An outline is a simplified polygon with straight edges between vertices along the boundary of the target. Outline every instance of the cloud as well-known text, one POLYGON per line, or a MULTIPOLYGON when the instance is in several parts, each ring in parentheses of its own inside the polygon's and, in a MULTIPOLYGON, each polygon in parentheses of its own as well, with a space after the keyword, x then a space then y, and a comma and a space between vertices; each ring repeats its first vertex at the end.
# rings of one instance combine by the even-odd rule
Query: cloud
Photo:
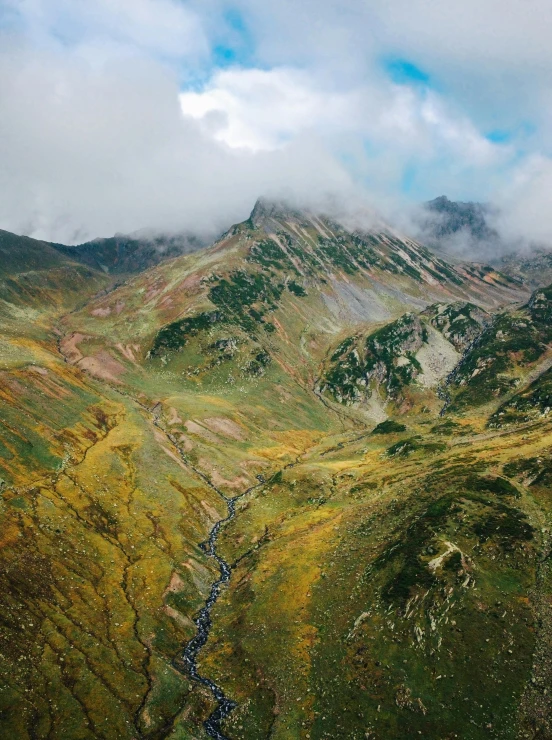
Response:
POLYGON ((197 59, 209 53, 209 45, 200 16, 177 0, 4 0, 6 7, 19 17, 20 23, 35 43, 56 39, 68 47, 85 49, 90 46, 97 51, 104 44, 110 51, 147 52, 159 57, 197 59))
POLYGON ((519 247, 552 245, 552 212, 550 208, 550 201, 552 190, 552 159, 544 155, 536 154, 523 161, 497 191, 494 198, 499 210, 495 225, 504 240, 519 247))
POLYGON ((286 194, 303 202, 340 201, 353 210, 368 202, 397 220, 408 202, 446 193, 453 198, 496 200, 518 217, 515 228, 552 235, 539 189, 547 185, 552 111, 550 21, 545 0, 535 0, 531 8, 543 10, 539 19, 517 0, 468 0, 441 5, 423 0, 316 0, 284 0, 272 5, 253 0, 4 0, 0 14, 0 97, 3 106, 0 121, 0 226, 50 239, 72 241, 139 228, 213 230, 246 216, 258 194, 286 194), (527 225, 515 204, 516 198, 534 210, 527 225))
POLYGON ((320 194, 331 182, 340 192, 351 185, 346 169, 329 154, 315 136, 304 142, 299 136, 285 151, 251 154, 214 142, 195 121, 183 117, 178 104, 178 80, 164 65, 145 59, 114 59, 97 70, 83 60, 68 66, 64 53, 46 52, 13 42, 0 44, 0 98, 4 102, 0 119, 0 222, 3 228, 43 238, 70 242, 148 227, 171 230, 211 231, 246 217, 259 193, 320 194))
POLYGON ((232 147, 256 152, 282 149, 298 136, 317 134, 336 158, 348 157, 360 189, 365 188, 367 197, 381 198, 400 188, 404 163, 425 168, 434 178, 436 169, 454 168, 457 182, 479 170, 501 164, 510 154, 508 147, 493 143, 480 133, 468 119, 450 106, 435 92, 422 88, 390 83, 382 80, 368 81, 352 86, 332 85, 307 71, 281 67, 268 70, 235 68, 216 72, 202 90, 182 93, 180 99, 183 115, 199 122, 205 134, 232 147))
MULTIPOLYGON (((257 0, 235 0, 233 5, 241 10, 257 40, 257 52, 263 63, 275 66, 283 63, 305 65, 330 59, 334 68, 344 69, 351 62, 361 77, 376 57, 394 55, 417 66, 433 77, 447 84, 464 84, 464 92, 474 83, 487 94, 491 85, 491 97, 504 94, 508 87, 518 95, 521 86, 552 77, 552 48, 549 42, 552 31, 552 17, 548 0, 533 0, 529 7, 523 0, 469 0, 438 3, 427 0, 343 0, 283 0, 270 6, 257 0)), ((202 0, 217 9, 226 4, 218 0, 202 0)))
POLYGON ((204 130, 211 134, 214 139, 234 148, 243 148, 255 151, 279 149, 300 133, 313 128, 323 132, 329 129, 344 130, 348 128, 349 115, 353 113, 358 104, 354 93, 343 93, 317 89, 315 81, 305 73, 294 69, 279 68, 271 70, 251 69, 236 69, 217 72, 202 92, 187 92, 180 95, 180 102, 184 115, 204 122, 204 130))

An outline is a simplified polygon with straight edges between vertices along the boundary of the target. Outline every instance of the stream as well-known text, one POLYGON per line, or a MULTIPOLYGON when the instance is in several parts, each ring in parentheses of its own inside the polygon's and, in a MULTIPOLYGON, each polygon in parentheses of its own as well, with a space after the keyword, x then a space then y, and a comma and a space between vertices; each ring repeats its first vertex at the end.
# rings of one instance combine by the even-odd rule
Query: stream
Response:
POLYGON ((207 600, 194 621, 197 627, 197 633, 187 644, 182 655, 184 661, 188 668, 190 677, 210 690, 217 703, 217 707, 204 723, 205 729, 209 736, 217 740, 229 740, 221 731, 221 724, 236 706, 236 703, 227 697, 221 687, 208 678, 198 673, 197 658, 199 653, 206 643, 212 626, 211 617, 211 612, 220 595, 222 585, 228 583, 231 577, 231 566, 217 552, 216 548, 218 536, 222 527, 236 516, 236 501, 265 483, 264 477, 258 474, 259 483, 251 487, 237 497, 229 498, 219 491, 219 495, 225 500, 228 508, 228 516, 218 521, 211 530, 208 540, 200 545, 205 553, 216 560, 220 568, 220 577, 213 583, 207 600))
MULTIPOLYGON (((186 666, 191 679, 209 689, 217 704, 216 708, 203 724, 208 736, 217 740, 231 740, 222 732, 221 724, 237 706, 236 702, 227 697, 222 688, 213 681, 199 672, 197 662, 198 655, 207 642, 212 625, 211 613, 221 593, 222 586, 230 581, 232 570, 230 565, 217 551, 217 540, 223 526, 234 519, 236 515, 236 502, 267 483, 262 473, 256 476, 258 482, 235 497, 229 497, 213 484, 207 475, 193 465, 182 451, 175 436, 164 427, 160 420, 161 405, 159 401, 152 409, 147 409, 153 418, 153 424, 163 433, 176 449, 183 462, 226 502, 228 512, 227 516, 214 524, 207 540, 200 545, 201 549, 218 563, 221 575, 211 586, 209 595, 194 621, 197 628, 196 634, 186 645, 182 653, 182 659, 186 666)), ((282 471, 299 465, 299 455, 295 461, 284 465, 282 471)))
MULTIPOLYGON (((236 502, 267 482, 262 474, 256 476, 258 483, 250 487, 237 496, 228 498, 204 473, 191 464, 181 449, 175 436, 166 430, 160 419, 162 406, 158 401, 152 409, 137 401, 140 406, 151 414, 154 426, 162 432, 177 450, 183 462, 225 501, 229 515, 215 523, 206 541, 200 544, 201 549, 210 557, 215 559, 220 569, 220 576, 211 586, 209 595, 194 622, 197 628, 196 634, 185 646, 182 657, 191 679, 209 689, 217 703, 217 707, 203 724, 207 734, 216 740, 230 740, 222 733, 221 725, 224 720, 238 705, 226 696, 222 688, 210 679, 200 674, 197 664, 198 654, 207 642, 212 625, 211 612, 221 593, 221 587, 230 581, 232 570, 230 564, 219 555, 216 548, 218 537, 223 526, 236 517, 236 502)), ((117 391, 123 395, 128 395, 121 391, 117 391)))

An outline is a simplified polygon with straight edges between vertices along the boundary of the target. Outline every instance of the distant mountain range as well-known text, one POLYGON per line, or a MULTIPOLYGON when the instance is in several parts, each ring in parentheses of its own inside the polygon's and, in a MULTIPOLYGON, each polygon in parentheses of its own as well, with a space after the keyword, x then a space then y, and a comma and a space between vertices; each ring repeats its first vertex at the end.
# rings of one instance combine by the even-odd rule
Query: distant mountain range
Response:
POLYGON ((109 273, 119 275, 136 273, 154 265, 165 259, 172 258, 195 251, 208 244, 206 240, 192 234, 180 233, 179 234, 137 235, 116 235, 112 237, 97 239, 77 246, 68 246, 57 244, 51 245, 57 250, 74 260, 109 273))
POLYGON ((107 238, 100 238, 78 245, 70 246, 16 235, 7 231, 0 230, 0 275, 29 270, 41 270, 71 262, 87 266, 106 273, 120 276, 133 274, 144 270, 166 259, 172 258, 195 251, 207 245, 207 240, 196 235, 186 233, 170 234, 147 234, 117 235, 107 238))

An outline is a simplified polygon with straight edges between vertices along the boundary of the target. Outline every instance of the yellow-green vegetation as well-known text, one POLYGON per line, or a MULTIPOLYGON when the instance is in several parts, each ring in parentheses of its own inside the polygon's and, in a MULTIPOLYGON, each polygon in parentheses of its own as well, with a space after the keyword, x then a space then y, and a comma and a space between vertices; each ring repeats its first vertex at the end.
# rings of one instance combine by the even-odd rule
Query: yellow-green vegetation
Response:
POLYGON ((487 737, 514 738, 537 721, 538 712, 520 715, 518 707, 538 676, 541 696, 551 667, 533 658, 548 639, 538 628, 544 606, 533 599, 536 583, 550 590, 548 570, 539 563, 539 553, 546 552, 551 503, 544 490, 506 479, 504 474, 525 473, 523 466, 512 470, 510 461, 525 458, 534 462, 552 444, 552 427, 548 423, 508 434, 471 436, 469 450, 453 439, 436 453, 389 457, 377 436, 327 455, 307 455, 302 462, 255 493, 223 535, 224 553, 236 566, 235 578, 214 613, 215 634, 201 666, 225 686, 240 704, 226 726, 229 738, 263 737, 271 726, 273 737, 378 737, 487 737))
POLYGON ((115 286, 104 273, 72 262, 63 250, 42 265, 31 243, 33 281, 23 290, 30 264, 13 261, 0 310, 6 318, 0 334, 0 543, 2 581, 0 612, 0 736, 18 740, 135 739, 205 740, 215 729, 231 740, 327 738, 508 738, 552 736, 548 687, 552 678, 549 540, 551 522, 552 436, 549 333, 552 294, 544 288, 533 294, 487 267, 449 265, 415 242, 386 233, 351 233, 329 220, 260 201, 247 221, 234 227, 209 249, 162 263, 115 286), (195 620, 221 577, 208 611, 211 630, 194 660, 202 681, 193 680, 185 647, 198 633, 195 620), (237 706, 209 723, 218 689, 237 706))

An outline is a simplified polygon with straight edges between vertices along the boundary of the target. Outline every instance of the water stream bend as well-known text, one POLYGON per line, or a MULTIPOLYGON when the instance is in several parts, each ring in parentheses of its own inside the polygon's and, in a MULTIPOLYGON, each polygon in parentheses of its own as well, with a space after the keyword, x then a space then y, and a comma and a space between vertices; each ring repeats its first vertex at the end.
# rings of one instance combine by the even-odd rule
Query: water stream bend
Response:
POLYGON ((218 490, 219 495, 225 500, 228 508, 228 516, 218 521, 211 530, 208 540, 200 545, 205 553, 216 560, 220 569, 220 577, 213 583, 207 600, 194 621, 197 628, 197 633, 187 644, 183 652, 182 657, 188 669, 191 678, 209 689, 217 703, 217 707, 204 723, 205 729, 209 736, 217 740, 229 740, 221 731, 221 724, 236 706, 235 702, 228 698, 220 686, 210 679, 200 674, 197 665, 198 654, 207 642, 212 624, 211 617, 211 612, 220 595, 222 586, 230 581, 231 573, 231 566, 217 552, 216 548, 218 536, 222 527, 234 518, 236 514, 236 501, 248 494, 265 483, 263 476, 258 475, 259 483, 251 487, 238 496, 231 499, 218 490))

